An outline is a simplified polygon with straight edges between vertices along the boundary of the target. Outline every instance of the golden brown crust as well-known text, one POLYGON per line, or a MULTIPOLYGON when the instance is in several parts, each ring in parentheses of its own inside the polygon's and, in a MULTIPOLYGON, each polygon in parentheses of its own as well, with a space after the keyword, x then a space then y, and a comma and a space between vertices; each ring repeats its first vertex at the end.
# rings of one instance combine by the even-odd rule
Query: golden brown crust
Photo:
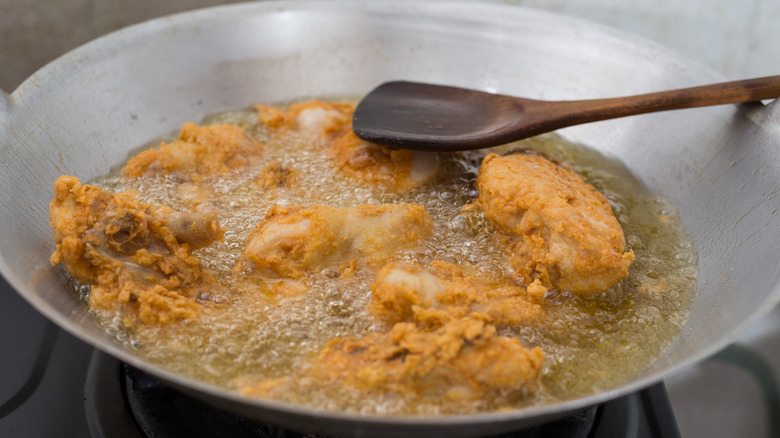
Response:
POLYGON ((477 184, 479 192, 478 204, 495 227, 513 238, 508 248, 511 266, 515 269, 518 279, 527 284, 538 279, 544 287, 584 294, 593 293, 609 289, 628 274, 628 268, 635 257, 632 251, 625 252, 625 241, 622 229, 613 214, 608 201, 581 177, 564 166, 553 162, 540 155, 531 153, 518 153, 505 156, 490 154, 485 157, 481 165, 477 184))
POLYGON ((432 220, 423 207, 417 204, 387 204, 379 206, 365 205, 344 209, 325 206, 316 206, 305 208, 301 206, 289 207, 275 206, 270 209, 265 218, 250 234, 243 257, 234 270, 238 274, 257 272, 274 273, 284 277, 298 278, 328 267, 336 267, 357 258, 362 265, 371 265, 384 260, 401 248, 411 245, 431 234, 433 226, 432 220))
POLYGON ((289 166, 285 166, 277 161, 273 161, 265 166, 261 171, 259 177, 254 181, 260 188, 265 189, 288 187, 296 183, 301 178, 302 173, 298 170, 289 166))
POLYGON ((378 185, 397 193, 403 192, 430 181, 438 168, 438 154, 393 149, 361 140, 353 133, 351 121, 355 106, 347 103, 324 102, 317 100, 312 100, 292 105, 286 112, 272 106, 254 105, 260 122, 275 132, 288 132, 295 131, 308 134, 313 134, 328 145, 327 150, 335 166, 347 176, 371 184, 378 185))
POLYGON ((129 160, 123 171, 124 175, 129 178, 136 178, 146 175, 175 174, 185 179, 194 179, 201 176, 225 173, 245 167, 253 156, 259 155, 262 151, 262 145, 252 138, 240 127, 232 125, 199 126, 192 123, 184 123, 178 139, 171 143, 162 143, 159 149, 150 149, 142 152, 129 160))
POLYGON ((426 267, 404 263, 392 262, 387 264, 378 272, 376 280, 372 285, 372 299, 368 309, 375 317, 389 324, 400 322, 414 322, 429 328, 439 327, 454 319, 469 317, 479 319, 495 325, 516 325, 540 322, 544 317, 543 310, 534 297, 530 296, 525 289, 510 282, 488 282, 466 272, 462 267, 441 261, 433 261, 426 267))
MULTIPOLYGON (((389 333, 370 333, 362 338, 336 338, 329 343, 299 382, 306 386, 303 390, 332 390, 355 389, 364 394, 393 393, 412 400, 421 397, 441 397, 455 401, 466 401, 487 398, 511 397, 532 392, 537 388, 544 356, 539 348, 527 349, 516 339, 495 335, 495 328, 477 319, 464 318, 450 321, 436 331, 422 331, 409 323, 397 323, 389 333)), ((294 390, 291 378, 285 377, 255 384, 249 379, 239 379, 239 391, 248 396, 279 398, 286 391, 294 390)))
POLYGON ((366 142, 355 135, 350 124, 340 132, 329 145, 328 152, 337 168, 350 177, 373 184, 380 185, 395 192, 402 192, 419 185, 423 182, 410 178, 417 152, 408 150, 393 149, 379 145, 366 142))
POLYGON ((318 135, 324 138, 342 129, 351 119, 354 109, 354 105, 348 103, 332 102, 326 102, 315 99, 294 104, 289 107, 287 111, 283 111, 274 106, 262 105, 253 105, 254 109, 257 113, 259 122, 271 129, 282 132, 293 130, 318 135))
MULTIPOLYGON (((77 178, 62 175, 55 183, 53 200, 50 205, 50 219, 57 247, 51 258, 51 264, 62 264, 74 279, 92 286, 89 298, 89 307, 117 312, 130 327, 139 320, 145 323, 163 323, 197 317, 199 305, 194 299, 201 289, 218 286, 212 276, 202 268, 198 259, 191 254, 189 244, 180 242, 174 232, 166 226, 169 210, 155 209, 141 202, 130 193, 113 194, 94 186, 81 184, 77 178)), ((214 221, 208 221, 212 237, 221 236, 221 231, 214 221)), ((206 238, 201 234, 198 239, 206 238)))

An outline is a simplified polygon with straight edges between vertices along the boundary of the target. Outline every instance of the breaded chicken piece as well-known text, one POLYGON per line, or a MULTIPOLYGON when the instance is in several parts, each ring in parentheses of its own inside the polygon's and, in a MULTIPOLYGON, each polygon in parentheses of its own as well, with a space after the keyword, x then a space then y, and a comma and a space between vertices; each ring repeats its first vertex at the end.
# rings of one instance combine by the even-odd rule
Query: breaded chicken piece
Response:
POLYGON ((334 138, 328 148, 328 153, 337 167, 348 176, 368 183, 380 185, 393 192, 400 193, 419 186, 433 179, 439 168, 440 159, 438 153, 395 149, 367 142, 356 136, 353 131, 351 123, 334 138))
POLYGON ((260 188, 265 189, 283 187, 287 187, 293 184, 301 178, 302 172, 292 167, 283 165, 277 161, 273 161, 266 165, 262 170, 255 182, 260 188))
POLYGON ((625 252, 625 238, 621 227, 615 217, 607 200, 581 177, 566 167, 529 150, 504 156, 490 154, 485 157, 480 167, 477 183, 479 195, 477 203, 495 227, 511 238, 508 248, 510 255, 510 264, 521 282, 529 284, 538 279, 545 288, 552 288, 579 294, 590 294, 610 289, 628 274, 628 269, 634 258, 633 251, 625 252))
POLYGON ((308 101, 294 104, 289 107, 287 111, 283 111, 276 107, 264 105, 253 105, 258 115, 258 121, 272 129, 285 130, 293 130, 304 133, 325 136, 340 131, 345 125, 351 121, 354 105, 348 103, 328 102, 313 99, 308 101))
POLYGON ((145 175, 174 174, 186 181, 197 177, 225 173, 246 167, 250 163, 251 159, 260 155, 262 151, 262 145, 251 137, 240 127, 232 125, 199 126, 192 123, 184 123, 178 139, 171 143, 162 143, 159 149, 149 149, 130 159, 122 171, 127 178, 141 177, 145 175))
POLYGON ((292 105, 286 112, 272 106, 254 105, 260 123, 282 132, 296 131, 320 136, 327 144, 328 153, 337 168, 352 178, 382 186, 389 190, 399 193, 421 185, 431 180, 435 175, 439 167, 439 157, 438 153, 393 149, 364 141, 354 134, 351 121, 355 106, 348 103, 339 103, 312 100, 292 105))
POLYGON ((234 270, 237 274, 255 272, 265 275, 299 278, 311 272, 317 272, 328 267, 336 267, 357 258, 360 264, 373 265, 383 262, 394 255, 399 249, 411 246, 432 234, 433 222, 425 208, 418 204, 385 204, 380 206, 366 205, 343 209, 326 206, 315 206, 310 208, 273 206, 265 218, 249 235, 243 257, 234 270))
POLYGON ((207 212, 215 209, 214 203, 219 200, 219 196, 215 192, 212 186, 208 184, 197 183, 192 181, 186 181, 175 186, 175 198, 188 209, 192 211, 207 212))
POLYGON ((426 267, 406 263, 390 262, 381 269, 371 287, 372 295, 369 311, 378 318, 390 324, 401 322, 415 322, 427 327, 438 327, 453 319, 457 319, 467 316, 479 319, 498 326, 526 324, 540 321, 545 317, 541 307, 537 302, 540 297, 531 297, 525 289, 512 283, 488 282, 469 274, 459 266, 441 261, 433 261, 426 267))
POLYGON ((51 264, 56 265, 62 263, 69 274, 77 281, 90 285, 89 306, 95 309, 109 310, 122 316, 126 326, 133 326, 139 321, 146 324, 163 323, 197 317, 200 305, 194 299, 200 291, 218 289, 219 285, 190 252, 192 246, 203 246, 222 236, 222 231, 216 221, 216 214, 188 216, 162 208, 154 208, 142 203, 130 193, 113 194, 94 186, 81 184, 76 177, 62 176, 55 181, 54 197, 50 205, 50 220, 57 248, 51 256, 51 264))
POLYGON ((179 243, 184 244, 188 244, 191 251, 205 247, 222 238, 224 231, 220 226, 218 222, 218 210, 210 210, 206 212, 172 212, 165 214, 162 208, 157 210, 163 220, 165 225, 174 235, 179 243))
POLYGON ((495 335, 496 328, 476 319, 464 318, 450 321, 434 332, 422 331, 410 323, 399 323, 388 333, 371 333, 362 338, 345 337, 332 339, 302 378, 296 380, 288 377, 253 384, 248 378, 239 382, 239 389, 244 395, 260 397, 280 398, 290 391, 357 391, 363 394, 397 394, 409 401, 421 398, 436 399, 444 398, 454 401, 471 401, 480 399, 503 400, 533 392, 537 387, 544 356, 539 348, 527 349, 517 339, 495 335))

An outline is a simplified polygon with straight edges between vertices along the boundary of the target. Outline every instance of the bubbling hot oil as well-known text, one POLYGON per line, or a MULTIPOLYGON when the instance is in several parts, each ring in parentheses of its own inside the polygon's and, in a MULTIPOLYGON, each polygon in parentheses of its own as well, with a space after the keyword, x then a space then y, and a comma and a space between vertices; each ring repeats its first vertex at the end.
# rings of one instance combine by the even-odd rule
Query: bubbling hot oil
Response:
MULTIPOLYGON (((696 280, 696 256, 677 219, 674 207, 646 190, 622 164, 553 134, 543 136, 495 149, 499 152, 525 146, 555 157, 578 172, 607 197, 624 231, 628 247, 637 256, 628 276, 617 287, 591 298, 553 292, 547 295, 544 306, 546 321, 538 326, 501 328, 500 334, 520 338, 527 347, 540 346, 546 354, 540 391, 531 396, 513 401, 515 406, 552 403, 601 391, 631 379, 661 353, 679 331, 692 304, 696 280)), ((243 171, 210 179, 222 225, 226 230, 224 240, 196 252, 202 263, 224 283, 230 285, 232 269, 244 249, 247 236, 272 205, 324 205, 348 207, 364 204, 412 202, 422 204, 434 220, 434 235, 418 246, 396 254, 399 260, 424 264, 436 259, 471 267, 487 279, 503 278, 509 274, 495 231, 480 212, 461 213, 461 207, 478 197, 474 185, 483 151, 442 156, 441 175, 432 183, 400 195, 345 177, 331 165, 322 144, 297 134, 270 137, 251 110, 222 113, 208 118, 202 124, 233 123, 246 127, 247 132, 266 145, 262 164, 243 171), (301 172, 301 177, 288 188, 259 189, 253 182, 265 164, 275 161, 301 172)), ((299 300, 265 299, 238 293, 205 293, 199 299, 205 304, 198 320, 158 327, 137 327, 130 331, 121 327, 121 321, 113 315, 96 314, 102 325, 143 357, 177 373, 220 386, 234 389, 236 377, 247 375, 271 378, 303 372, 330 339, 341 336, 361 336, 380 328, 366 311, 373 274, 362 269, 351 279, 338 278, 337 272, 327 269, 303 279, 307 292, 299 300)), ((367 414, 436 414, 463 413, 507 407, 482 400, 469 404, 424 399, 413 406, 393 400, 365 397, 354 400, 332 400, 332 394, 314 392, 289 400, 314 407, 367 414)), ((134 189, 145 202, 183 209, 175 195, 178 181, 167 177, 150 177, 128 180, 116 172, 95 183, 113 191, 134 189)))

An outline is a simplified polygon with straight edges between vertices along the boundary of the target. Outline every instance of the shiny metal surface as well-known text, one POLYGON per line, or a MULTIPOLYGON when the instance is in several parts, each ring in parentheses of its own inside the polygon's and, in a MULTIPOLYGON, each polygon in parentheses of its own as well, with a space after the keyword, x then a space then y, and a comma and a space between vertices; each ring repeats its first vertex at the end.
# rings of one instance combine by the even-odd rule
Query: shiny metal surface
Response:
POLYGON ((61 271, 48 263, 53 246, 47 217, 54 179, 65 172, 87 181, 122 163, 132 149, 209 113, 260 103, 316 96, 361 95, 382 81, 401 79, 441 83, 547 100, 596 98, 641 93, 721 81, 725 78, 647 41, 576 19, 513 7, 477 3, 265 2, 215 8, 155 20, 108 35, 60 58, 31 77, 10 96, 0 96, 0 271, 14 288, 41 313, 76 336, 122 360, 154 374, 195 395, 248 416, 311 431, 352 436, 383 435, 471 436, 525 427, 634 391, 717 352, 780 300, 780 256, 777 188, 780 183, 780 105, 729 106, 646 115, 566 129, 563 134, 621 159, 648 187, 677 205, 684 226, 694 239, 700 266, 699 292, 688 322, 669 349, 633 381, 592 396, 553 405, 514 411, 452 417, 414 418, 361 417, 316 411, 271 401, 255 400, 178 376, 138 358, 114 342, 92 320, 67 289, 61 271))

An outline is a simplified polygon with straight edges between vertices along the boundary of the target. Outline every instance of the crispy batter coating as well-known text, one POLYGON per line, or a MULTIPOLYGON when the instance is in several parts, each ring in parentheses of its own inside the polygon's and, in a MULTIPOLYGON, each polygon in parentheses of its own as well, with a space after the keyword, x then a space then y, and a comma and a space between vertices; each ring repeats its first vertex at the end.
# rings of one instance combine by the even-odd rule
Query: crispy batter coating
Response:
POLYGON ((130 193, 113 194, 97 187, 83 184, 75 177, 62 176, 55 181, 53 200, 50 204, 50 218, 56 245, 50 261, 54 265, 62 263, 70 275, 78 281, 92 286, 89 298, 90 308, 110 310, 122 316, 126 325, 131 326, 139 322, 153 324, 197 317, 200 306, 194 299, 201 290, 219 287, 213 277, 201 267, 199 260, 190 253, 191 245, 204 246, 223 235, 214 214, 188 216, 162 208, 154 208, 142 203, 130 193))
POLYGON ((252 138, 240 127, 232 125, 199 126, 192 123, 184 123, 178 139, 171 143, 162 143, 159 149, 150 149, 142 152, 129 160, 123 171, 125 176, 131 178, 140 177, 145 175, 174 174, 185 180, 195 179, 201 176, 225 173, 245 167, 253 157, 259 156, 262 151, 262 145, 252 138))
POLYGON ((348 103, 323 102, 318 100, 312 100, 291 106, 287 112, 272 106, 254 105, 260 123, 280 132, 294 131, 318 135, 328 144, 327 150, 336 167, 350 177, 372 184, 379 185, 397 193, 404 192, 430 181, 435 175, 439 167, 439 155, 435 153, 393 149, 361 140, 353 133, 351 120, 355 106, 348 103))
POLYGON ((455 401, 469 401, 483 398, 494 399, 507 398, 532 392, 537 388, 544 355, 539 348, 527 349, 517 339, 495 335, 495 328, 478 319, 464 318, 450 321, 436 331, 422 331, 410 323, 399 323, 388 333, 371 333, 362 338, 336 338, 331 341, 308 370, 304 377, 296 381, 288 377, 253 384, 248 378, 239 382, 240 391, 247 396, 278 398, 290 391, 295 383, 307 387, 299 389, 335 391, 356 390, 365 394, 387 393, 396 394, 410 400, 422 397, 443 398, 455 401))
POLYGON ((287 111, 283 111, 276 107, 264 105, 254 105, 253 107, 257 113, 259 122, 271 128, 279 130, 295 130, 301 132, 323 136, 340 131, 351 119, 355 106, 348 103, 328 102, 313 99, 291 105, 287 111))
POLYGON ((378 272, 376 280, 371 286, 372 300, 369 306, 370 312, 381 320, 391 324, 399 322, 416 322, 425 327, 439 327, 449 321, 467 316, 479 319, 495 325, 513 325, 526 324, 541 321, 544 317, 544 313, 537 301, 539 297, 531 297, 525 289, 510 282, 505 283, 489 282, 471 275, 459 266, 441 261, 433 261, 426 267, 404 263, 392 262, 387 264, 378 272))
POLYGON ((613 214, 608 201, 581 177, 566 167, 529 150, 504 156, 490 154, 485 157, 480 167, 477 184, 479 195, 478 204, 496 227, 512 239, 509 245, 510 263, 519 279, 527 285, 538 279, 545 288, 553 288, 579 294, 590 294, 610 289, 628 274, 628 269, 634 258, 633 251, 625 252, 625 241, 623 231, 613 214))
POLYGON ((254 181, 258 186, 263 189, 277 188, 284 187, 288 187, 295 183, 301 176, 302 172, 289 166, 285 166, 276 160, 267 164, 261 171, 261 175, 254 181))
POLYGON ((367 142, 356 136, 353 131, 351 123, 342 130, 329 145, 328 152, 337 167, 348 176, 368 183, 380 185, 389 190, 400 193, 421 185, 433 179, 439 167, 439 157, 438 153, 395 149, 367 142))
POLYGON ((363 265, 372 265, 385 261, 401 248, 408 247, 432 234, 433 221, 424 208, 418 204, 385 204, 380 206, 366 205, 343 209, 326 206, 315 206, 310 208, 273 206, 265 218, 250 234, 242 260, 236 266, 234 273, 258 272, 265 275, 277 275, 285 277, 299 278, 309 273, 344 264, 355 258, 363 265))

